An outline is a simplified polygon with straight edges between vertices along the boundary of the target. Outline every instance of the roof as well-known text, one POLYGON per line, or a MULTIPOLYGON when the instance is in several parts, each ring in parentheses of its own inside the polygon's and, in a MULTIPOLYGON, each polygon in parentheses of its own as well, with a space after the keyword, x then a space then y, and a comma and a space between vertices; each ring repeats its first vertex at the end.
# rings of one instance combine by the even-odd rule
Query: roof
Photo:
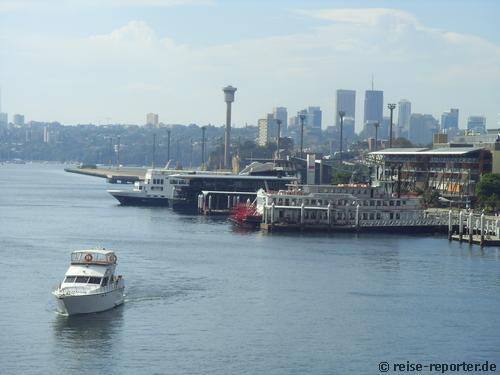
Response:
POLYGON ((463 155, 480 150, 485 149, 482 147, 444 147, 442 148, 431 149, 425 148, 391 148, 373 152, 369 153, 371 155, 463 155))
POLYGON ((288 180, 292 181, 298 179, 295 177, 290 177, 282 176, 284 177, 261 175, 203 175, 181 174, 171 175, 171 177, 195 179, 225 179, 229 180, 233 179, 238 180, 288 180))
POLYGON ((462 155, 480 150, 485 149, 482 147, 447 147, 443 148, 439 148, 426 151, 424 154, 433 155, 442 155, 446 154, 455 155, 462 155))
POLYGON ((104 248, 97 248, 95 249, 91 249, 79 250, 73 251, 73 254, 78 253, 92 253, 106 255, 114 254, 114 252, 110 250, 108 250, 104 248))
POLYGON ((368 153, 371 155, 410 155, 419 154, 423 151, 425 151, 429 149, 427 148, 390 148, 381 150, 372 152, 368 153))

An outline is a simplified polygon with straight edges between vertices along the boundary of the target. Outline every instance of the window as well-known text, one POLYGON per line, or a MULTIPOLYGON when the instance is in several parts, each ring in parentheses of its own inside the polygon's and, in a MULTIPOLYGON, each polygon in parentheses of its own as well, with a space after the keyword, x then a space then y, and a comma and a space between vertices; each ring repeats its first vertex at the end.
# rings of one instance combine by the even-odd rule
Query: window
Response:
POLYGON ((370 213, 369 216, 369 218, 370 220, 374 220, 374 213, 370 213))
POLYGON ((83 276, 77 276, 76 279, 75 283, 87 283, 89 279, 89 277, 83 276))
POLYGON ((394 206, 394 202, 392 199, 390 202, 389 200, 389 205, 392 206, 394 206))
POLYGON ((376 203, 372 200, 370 200, 370 206, 374 206, 375 204, 376 203))
POLYGON ((368 214, 367 213, 363 213, 362 216, 363 220, 367 220, 368 216, 368 214))
POLYGON ((101 283, 102 286, 107 286, 108 282, 108 277, 104 277, 102 281, 102 285, 101 283))
POLYGON ((400 213, 396 213, 396 219, 400 219, 400 213))
POLYGON ((401 201, 397 200, 396 202, 396 206, 400 206, 401 205, 401 201))
POLYGON ((381 213, 379 212, 377 212, 376 215, 377 220, 380 220, 381 218, 381 213))
POLYGON ((376 203, 377 206, 380 206, 381 205, 381 201, 377 200, 376 203))
POLYGON ((68 283, 74 283, 76 278, 76 276, 66 276, 65 281, 63 282, 68 283))
POLYGON ((101 278, 99 277, 90 277, 89 284, 100 284, 101 282, 101 278))

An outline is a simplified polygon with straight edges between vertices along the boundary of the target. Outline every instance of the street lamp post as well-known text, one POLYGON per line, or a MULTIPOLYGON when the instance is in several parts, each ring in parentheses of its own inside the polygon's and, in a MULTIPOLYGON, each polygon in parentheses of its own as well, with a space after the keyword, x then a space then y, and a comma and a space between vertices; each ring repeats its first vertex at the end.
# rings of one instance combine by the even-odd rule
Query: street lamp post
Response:
POLYGON ((392 103, 390 103, 388 104, 388 108, 390 111, 390 122, 389 143, 389 147, 392 148, 393 132, 393 111, 396 107, 396 104, 392 103))
POLYGON ((202 132, 202 147, 201 164, 202 170, 204 169, 205 161, 205 135, 206 127, 204 126, 201 128, 202 132))
POLYGON ((342 161, 343 143, 343 120, 345 115, 345 111, 339 111, 338 113, 340 117, 340 161, 342 161))
POLYGON ((300 114, 299 117, 301 124, 301 130, 300 147, 300 157, 304 156, 303 155, 303 142, 304 128, 304 124, 305 116, 304 114, 300 114))
POLYGON ((375 151, 377 151, 378 145, 377 147, 378 143, 378 129, 380 125, 379 122, 374 122, 374 125, 373 123, 375 130, 375 151))
POLYGON ((153 133, 153 137, 152 154, 152 168, 155 168, 156 150, 156 133, 153 133))
POLYGON ((277 127, 278 125, 277 134, 277 158, 280 159, 280 133, 282 120, 280 119, 276 119, 277 127))
POLYGON ((171 131, 169 128, 167 131, 167 163, 169 163, 170 159, 170 155, 171 137, 171 131))

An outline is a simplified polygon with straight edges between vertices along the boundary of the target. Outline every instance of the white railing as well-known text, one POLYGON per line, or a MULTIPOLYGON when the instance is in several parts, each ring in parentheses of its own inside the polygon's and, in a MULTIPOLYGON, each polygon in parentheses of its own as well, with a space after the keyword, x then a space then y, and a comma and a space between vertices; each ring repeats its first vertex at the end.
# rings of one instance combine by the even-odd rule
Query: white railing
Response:
POLYGON ((73 286, 61 288, 61 283, 55 288, 54 293, 60 296, 84 295, 100 294, 107 293, 118 289, 118 281, 113 282, 106 286, 102 286, 97 288, 93 288, 86 284, 86 286, 73 286))

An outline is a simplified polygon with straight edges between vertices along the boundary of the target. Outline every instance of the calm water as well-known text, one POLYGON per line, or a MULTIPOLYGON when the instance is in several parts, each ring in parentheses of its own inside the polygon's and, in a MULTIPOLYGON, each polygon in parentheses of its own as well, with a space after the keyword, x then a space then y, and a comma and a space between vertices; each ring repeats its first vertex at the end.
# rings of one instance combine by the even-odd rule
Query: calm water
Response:
POLYGON ((485 361, 500 363, 500 248, 484 249, 447 242, 446 238, 378 235, 268 235, 258 232, 240 232, 225 220, 178 214, 167 209, 122 207, 105 192, 106 184, 102 179, 65 173, 59 165, 0 165, 0 374, 349 374, 377 374, 379 361, 413 361, 418 362, 485 361), (50 291, 61 279, 68 265, 70 250, 98 245, 114 249, 118 252, 119 268, 127 283, 126 305, 105 313, 69 318, 57 315, 50 291))

